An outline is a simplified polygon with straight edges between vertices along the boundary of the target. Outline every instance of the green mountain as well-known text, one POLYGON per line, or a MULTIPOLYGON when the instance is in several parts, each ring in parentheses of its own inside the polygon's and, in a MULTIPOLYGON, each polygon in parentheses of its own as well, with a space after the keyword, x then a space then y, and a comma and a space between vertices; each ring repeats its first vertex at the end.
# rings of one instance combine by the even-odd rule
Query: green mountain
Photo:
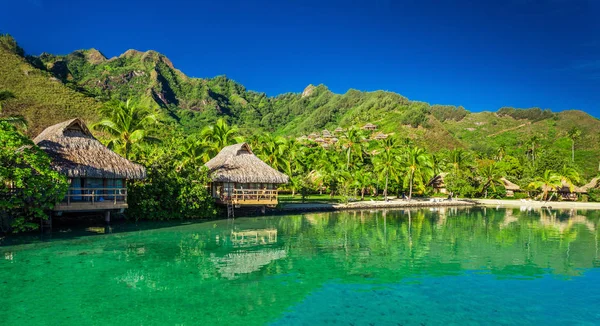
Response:
POLYGON ((529 151, 531 138, 537 135, 538 149, 551 148, 560 155, 569 157, 572 144, 566 133, 575 126, 582 131, 582 137, 576 141, 576 160, 583 168, 586 175, 596 175, 600 159, 600 121, 582 111, 568 111, 553 113, 548 110, 503 108, 496 112, 472 113, 463 108, 449 105, 436 105, 410 100, 396 93, 383 91, 365 92, 351 89, 344 94, 335 94, 323 85, 310 85, 300 93, 288 93, 269 98, 266 94, 248 90, 242 85, 224 76, 212 78, 192 78, 177 70, 167 57, 154 51, 144 52, 129 50, 117 57, 108 59, 96 49, 79 50, 67 55, 42 54, 38 57, 26 56, 10 36, 3 36, 0 40, 0 88, 12 91, 18 97, 3 104, 5 114, 23 114, 31 123, 29 132, 32 136, 47 125, 76 116, 92 121, 98 119, 96 109, 104 102, 112 99, 125 100, 129 98, 138 99, 144 105, 158 109, 171 118, 186 132, 194 132, 221 117, 238 126, 247 134, 263 131, 286 136, 298 136, 326 129, 332 130, 338 127, 361 126, 368 122, 376 124, 382 132, 412 139, 417 143, 434 151, 445 148, 465 147, 487 154, 495 153, 502 146, 508 153, 529 151))
POLYGON ((23 52, 12 38, 0 35, 0 90, 10 90, 16 97, 2 104, 2 115, 22 115, 29 121, 30 127, 28 131, 30 135, 35 135, 50 124, 66 120, 75 116, 79 116, 87 120, 94 121, 97 117, 96 109, 100 106, 100 102, 66 86, 50 72, 36 68, 25 58, 23 52))

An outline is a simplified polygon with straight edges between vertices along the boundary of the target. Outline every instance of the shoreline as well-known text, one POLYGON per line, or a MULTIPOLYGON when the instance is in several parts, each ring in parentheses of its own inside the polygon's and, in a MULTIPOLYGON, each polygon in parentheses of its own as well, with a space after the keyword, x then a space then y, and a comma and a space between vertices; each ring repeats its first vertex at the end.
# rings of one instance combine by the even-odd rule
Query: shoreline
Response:
POLYGON ((600 210, 600 203, 596 202, 560 202, 528 201, 512 200, 478 199, 473 199, 473 201, 482 206, 507 207, 516 207, 539 208, 562 209, 583 209, 600 210))
POLYGON ((280 208, 273 209, 274 213, 296 212, 316 212, 321 211, 325 212, 334 211, 372 209, 405 208, 465 207, 482 206, 486 206, 514 208, 538 208, 561 209, 577 209, 600 210, 600 203, 590 202, 553 202, 512 200, 504 199, 499 200, 493 199, 469 199, 463 198, 450 201, 445 200, 433 202, 428 199, 414 199, 409 201, 398 199, 392 199, 388 201, 367 201, 351 202, 347 204, 321 203, 283 203, 280 208))
POLYGON ((440 207, 456 207, 460 206, 465 207, 478 205, 476 202, 469 200, 455 200, 449 201, 445 200, 436 202, 432 202, 428 200, 414 200, 409 201, 398 199, 392 199, 388 201, 367 201, 353 202, 346 204, 316 203, 292 203, 282 204, 282 207, 275 210, 277 212, 303 212, 326 211, 358 210, 363 209, 375 209, 398 208, 417 208, 440 207))

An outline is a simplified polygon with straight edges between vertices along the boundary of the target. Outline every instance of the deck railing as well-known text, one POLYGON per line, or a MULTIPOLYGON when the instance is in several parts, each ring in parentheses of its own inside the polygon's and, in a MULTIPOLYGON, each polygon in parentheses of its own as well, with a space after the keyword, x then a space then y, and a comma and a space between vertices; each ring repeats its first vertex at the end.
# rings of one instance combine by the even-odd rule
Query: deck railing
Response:
POLYGON ((73 202, 88 202, 92 204, 99 203, 108 203, 112 202, 115 204, 127 201, 127 188, 69 188, 67 193, 62 202, 69 205, 73 202))
POLYGON ((270 203, 277 202, 278 198, 278 190, 266 189, 263 190, 259 189, 234 189, 229 196, 223 196, 220 201, 227 202, 231 202, 235 204, 242 204, 245 202, 261 202, 270 203))

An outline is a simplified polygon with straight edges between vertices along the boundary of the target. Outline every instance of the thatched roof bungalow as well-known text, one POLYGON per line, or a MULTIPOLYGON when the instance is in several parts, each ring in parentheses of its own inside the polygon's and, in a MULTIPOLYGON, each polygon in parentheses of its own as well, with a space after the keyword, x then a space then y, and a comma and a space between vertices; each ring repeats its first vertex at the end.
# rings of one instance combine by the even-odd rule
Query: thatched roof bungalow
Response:
POLYGON ((434 192, 438 193, 447 194, 448 192, 445 185, 444 181, 445 175, 446 177, 448 173, 443 172, 435 176, 428 182, 427 186, 431 186, 434 190, 434 192))
POLYGON ((338 127, 333 131, 336 133, 340 133, 344 132, 344 129, 340 127, 338 127))
POLYGON ((502 176, 501 180, 505 188, 507 197, 513 197, 515 192, 520 191, 520 187, 516 184, 503 177, 502 176))
POLYGON ((127 196, 125 180, 142 179, 146 177, 145 168, 124 158, 107 148, 95 138, 81 119, 72 119, 49 127, 42 131, 33 141, 49 155, 52 161, 52 168, 69 179, 70 187, 67 195, 64 201, 56 205, 55 210, 60 211, 89 211, 127 208, 127 196))
POLYGON ((209 171, 209 176, 212 181, 210 185, 213 197, 222 204, 271 206, 277 204, 277 185, 288 183, 289 177, 267 165, 254 154, 247 143, 240 143, 233 145, 227 146, 220 151, 217 155, 205 164, 209 171))
POLYGON ((331 138, 332 136, 332 134, 326 129, 322 131, 322 134, 323 138, 331 138))
POLYGON ((376 130, 377 128, 377 126, 371 123, 368 123, 361 128, 364 130, 376 130))

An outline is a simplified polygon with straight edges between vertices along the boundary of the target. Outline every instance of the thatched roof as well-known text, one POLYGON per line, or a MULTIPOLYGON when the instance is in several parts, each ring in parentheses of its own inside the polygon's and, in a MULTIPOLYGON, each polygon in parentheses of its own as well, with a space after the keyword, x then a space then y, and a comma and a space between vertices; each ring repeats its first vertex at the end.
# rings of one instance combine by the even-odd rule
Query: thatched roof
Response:
POLYGON ((503 177, 502 176, 501 180, 503 183, 506 190, 513 191, 519 191, 520 189, 520 187, 514 183, 503 177))
POLYGON ((331 138, 332 136, 330 132, 326 129, 322 131, 323 138, 331 138))
POLYGON ((325 142, 325 140, 319 137, 319 138, 314 139, 315 142, 321 142, 319 143, 325 142))
POLYGON ((594 178, 588 183, 580 187, 578 187, 579 192, 586 193, 591 189, 594 189, 600 187, 600 179, 599 177, 595 177, 597 178, 594 178))
POLYGON ((373 138, 377 140, 385 139, 389 136, 381 132, 378 132, 373 138))
POLYGON ((84 177, 91 178, 105 178, 142 179, 146 177, 145 168, 124 158, 107 148, 95 138, 81 119, 73 119, 48 127, 34 139, 35 143, 52 158, 52 168, 70 178, 84 177))
POLYGON ((435 176, 429 181, 427 185, 430 186, 431 186, 437 189, 445 188, 444 178, 448 173, 443 172, 435 176))
POLYGON ((288 176, 270 167, 264 162, 254 155, 247 143, 241 143, 233 145, 227 146, 220 151, 217 155, 205 164, 209 170, 209 174, 213 182, 257 183, 286 184, 289 180, 288 176))
POLYGON ((339 132, 343 132, 345 130, 343 128, 339 127, 335 129, 334 132, 339 133, 339 132))
POLYGON ((376 125, 375 125, 371 123, 368 123, 362 127, 362 129, 369 130, 373 130, 377 128, 376 125))

